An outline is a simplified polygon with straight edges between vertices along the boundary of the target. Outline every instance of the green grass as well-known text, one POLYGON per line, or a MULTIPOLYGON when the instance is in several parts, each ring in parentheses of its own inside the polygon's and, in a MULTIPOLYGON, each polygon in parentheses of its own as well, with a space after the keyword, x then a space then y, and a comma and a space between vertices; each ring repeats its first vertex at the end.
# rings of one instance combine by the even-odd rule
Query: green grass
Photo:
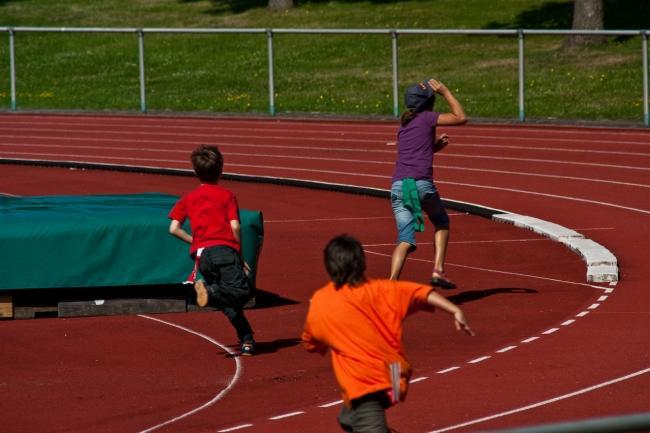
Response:
MULTIPOLYGON (((101 27, 347 28, 418 29, 570 28, 572 2, 567 0, 497 0, 487 3, 481 0, 410 0, 322 1, 300 2, 291 12, 269 13, 264 0, 65 0, 0 0, 0 26, 101 27)), ((269 113, 266 38, 265 34, 145 35, 147 105, 149 111, 269 113)), ((17 33, 16 38, 17 100, 18 110, 140 110, 137 34, 17 33)), ((391 56, 391 38, 387 35, 274 35, 275 112, 350 115, 391 116, 393 112, 391 56)), ((641 37, 618 40, 612 37, 605 45, 568 51, 562 47, 562 36, 529 36, 526 40, 526 115, 530 119, 642 121, 641 37)), ((408 83, 435 75, 453 89, 471 117, 514 119, 518 118, 517 37, 477 36, 401 35, 398 40, 400 93, 408 83)), ((605 0, 606 28, 650 28, 650 2, 638 0, 605 0)), ((0 33, 0 110, 10 108, 8 33, 0 33)))

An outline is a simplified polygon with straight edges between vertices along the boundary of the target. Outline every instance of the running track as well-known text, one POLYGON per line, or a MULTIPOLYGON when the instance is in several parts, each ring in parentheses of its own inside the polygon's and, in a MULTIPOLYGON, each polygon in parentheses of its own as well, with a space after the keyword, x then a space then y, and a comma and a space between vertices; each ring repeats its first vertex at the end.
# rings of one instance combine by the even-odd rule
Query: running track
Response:
MULTIPOLYGON (((444 197, 537 217, 575 230, 605 246, 618 257, 621 276, 619 284, 586 284, 584 262, 563 247, 529 232, 473 216, 454 214, 448 270, 461 285, 454 299, 462 303, 479 335, 472 339, 453 334, 444 315, 415 315, 407 323, 405 342, 416 372, 408 402, 389 411, 389 421, 399 432, 472 431, 650 410, 650 299, 646 282, 650 220, 650 131, 594 128, 472 125, 447 129, 452 144, 436 159, 436 179, 444 197)), ((295 343, 310 293, 325 279, 319 263, 322 246, 331 235, 345 230, 359 236, 367 247, 370 275, 385 275, 394 234, 387 202, 377 198, 270 185, 231 182, 242 206, 264 210, 267 232, 260 272, 260 287, 295 300, 296 304, 250 311, 263 353, 244 362, 227 354, 234 341, 227 324, 217 315, 205 313, 173 315, 0 322, 2 374, 0 384, 11 398, 2 399, 3 431, 48 431, 321 432, 336 431, 337 395, 326 358, 307 354, 295 343)), ((0 158, 84 162, 189 170, 188 152, 200 143, 218 144, 225 155, 227 173, 300 179, 387 189, 394 157, 394 123, 103 116, 0 115, 0 158)), ((194 185, 191 178, 8 165, 0 166, 0 193, 17 195, 159 191, 179 194, 194 185)), ((407 266, 407 278, 421 279, 429 272, 428 251, 421 247, 407 266)))

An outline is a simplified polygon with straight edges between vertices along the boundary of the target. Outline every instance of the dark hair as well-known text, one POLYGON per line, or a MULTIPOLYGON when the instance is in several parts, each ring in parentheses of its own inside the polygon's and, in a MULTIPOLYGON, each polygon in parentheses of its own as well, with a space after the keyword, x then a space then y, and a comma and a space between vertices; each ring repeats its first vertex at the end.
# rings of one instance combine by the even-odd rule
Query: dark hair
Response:
POLYGON ((401 116, 400 120, 401 126, 405 126, 418 115, 414 112, 409 110, 410 111, 405 111, 401 116))
POLYGON ((221 177, 222 173, 224 160, 222 155, 217 146, 201 145, 192 152, 191 157, 192 164, 196 175, 203 182, 216 182, 221 177))
POLYGON ((366 281, 365 275, 366 265, 364 252, 362 247, 358 240, 348 235, 340 235, 330 240, 324 250, 324 259, 325 267, 337 290, 347 283, 353 287, 357 286, 366 281))
POLYGON ((400 120, 401 126, 405 126, 417 116, 420 112, 433 110, 435 102, 435 95, 432 95, 427 101, 420 106, 415 109, 410 109, 404 112, 401 116, 400 120))

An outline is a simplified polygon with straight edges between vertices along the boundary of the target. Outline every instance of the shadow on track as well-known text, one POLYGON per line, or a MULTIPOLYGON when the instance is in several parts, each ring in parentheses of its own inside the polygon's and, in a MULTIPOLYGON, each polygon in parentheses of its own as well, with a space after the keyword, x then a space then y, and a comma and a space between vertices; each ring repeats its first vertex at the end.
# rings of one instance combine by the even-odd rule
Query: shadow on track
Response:
POLYGON ((460 305, 464 304, 464 303, 476 301, 487 297, 499 294, 530 294, 539 293, 536 290, 523 288, 494 288, 491 289, 467 291, 447 297, 447 299, 455 304, 460 305))

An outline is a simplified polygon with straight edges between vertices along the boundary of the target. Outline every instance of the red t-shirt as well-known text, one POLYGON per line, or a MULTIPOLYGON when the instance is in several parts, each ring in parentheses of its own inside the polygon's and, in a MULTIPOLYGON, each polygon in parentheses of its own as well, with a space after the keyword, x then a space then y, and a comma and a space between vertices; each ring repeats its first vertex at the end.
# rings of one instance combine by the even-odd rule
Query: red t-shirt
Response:
POLYGON ((342 392, 342 397, 346 402, 374 392, 391 389, 392 384, 389 367, 390 363, 399 363, 401 370, 400 384, 401 400, 405 399, 411 367, 405 356, 401 341, 403 320, 410 314, 421 309, 430 309, 426 299, 432 290, 431 286, 411 282, 375 279, 353 288, 347 285, 337 289, 332 282, 318 290, 312 297, 302 336, 303 344, 307 350, 324 353, 327 348, 331 349, 331 354, 333 369, 342 392))
POLYGON ((230 222, 234 220, 239 221, 239 209, 235 195, 230 191, 216 184, 201 184, 200 186, 184 195, 175 205, 169 214, 168 218, 179 221, 182 225, 189 217, 193 240, 189 253, 193 253, 198 249, 218 245, 228 246, 240 252, 240 242, 235 239, 230 222))

